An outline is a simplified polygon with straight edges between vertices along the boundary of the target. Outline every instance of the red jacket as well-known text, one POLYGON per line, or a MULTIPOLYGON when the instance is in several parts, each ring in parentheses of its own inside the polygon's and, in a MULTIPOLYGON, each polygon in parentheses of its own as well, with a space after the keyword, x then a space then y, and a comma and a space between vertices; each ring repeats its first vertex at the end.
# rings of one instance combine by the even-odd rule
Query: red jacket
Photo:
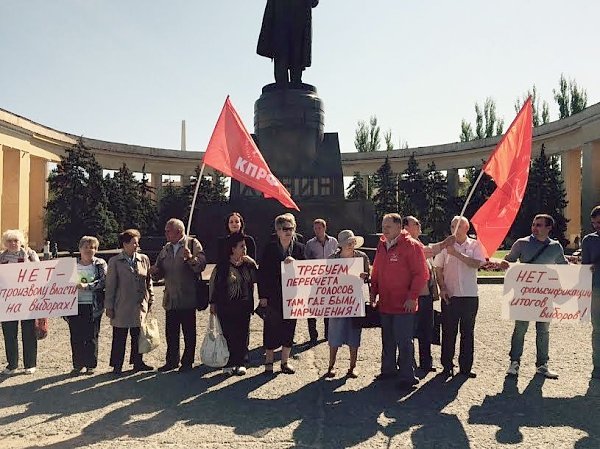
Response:
POLYGON ((404 314, 409 313, 404 308, 405 302, 409 299, 418 301, 419 295, 429 278, 429 273, 427 268, 426 261, 420 242, 412 238, 406 231, 402 230, 395 243, 390 249, 386 249, 386 242, 383 236, 379 242, 373 266, 371 278, 371 292, 379 295, 378 309, 383 313, 392 314, 404 314))

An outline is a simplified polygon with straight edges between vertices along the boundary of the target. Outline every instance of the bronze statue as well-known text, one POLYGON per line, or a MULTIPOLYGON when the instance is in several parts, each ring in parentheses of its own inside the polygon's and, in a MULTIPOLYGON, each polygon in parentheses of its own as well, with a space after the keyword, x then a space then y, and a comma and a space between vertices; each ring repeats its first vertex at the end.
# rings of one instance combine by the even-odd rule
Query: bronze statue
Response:
POLYGON ((280 87, 284 88, 289 86, 298 87, 302 84, 302 71, 311 65, 312 21, 312 8, 317 6, 319 0, 267 0, 257 47, 257 54, 270 58, 274 60, 274 71, 276 84, 280 87))

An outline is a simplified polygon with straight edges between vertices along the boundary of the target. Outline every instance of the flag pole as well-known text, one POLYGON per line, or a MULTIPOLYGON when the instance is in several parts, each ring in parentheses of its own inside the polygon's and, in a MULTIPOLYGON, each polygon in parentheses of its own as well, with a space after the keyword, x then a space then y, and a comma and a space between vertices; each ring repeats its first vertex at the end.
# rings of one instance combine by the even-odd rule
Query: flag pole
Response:
POLYGON ((187 235, 189 236, 190 232, 192 219, 199 188, 203 173, 205 167, 205 163, 202 163, 201 169, 199 174, 197 178, 195 190, 191 205, 191 207, 188 219, 186 234, 187 235))
POLYGON ((478 176, 471 188, 469 192, 468 196, 463 207, 461 211, 460 216, 463 217, 467 206, 477 186, 483 175, 484 172, 483 167, 483 165, 478 176))

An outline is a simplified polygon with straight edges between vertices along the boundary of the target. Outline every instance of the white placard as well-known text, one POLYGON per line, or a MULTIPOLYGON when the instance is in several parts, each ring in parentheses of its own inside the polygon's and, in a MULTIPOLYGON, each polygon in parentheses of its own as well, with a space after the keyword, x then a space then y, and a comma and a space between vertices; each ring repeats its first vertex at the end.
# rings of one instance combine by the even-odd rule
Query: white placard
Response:
POLYGON ((360 276, 364 269, 364 262, 362 258, 342 258, 336 259, 297 260, 287 264, 281 263, 282 275, 283 317, 287 319, 316 318, 333 318, 365 316, 364 305, 368 296, 368 287, 360 276))
POLYGON ((0 265, 0 321, 11 321, 28 319, 74 315, 78 314, 77 295, 77 281, 76 258, 61 258, 47 261, 24 263, 4 264, 0 265))
POLYGON ((553 265, 531 264, 515 264, 505 273, 502 312, 502 318, 512 320, 555 322, 590 322, 592 287, 592 273, 589 265, 553 265))

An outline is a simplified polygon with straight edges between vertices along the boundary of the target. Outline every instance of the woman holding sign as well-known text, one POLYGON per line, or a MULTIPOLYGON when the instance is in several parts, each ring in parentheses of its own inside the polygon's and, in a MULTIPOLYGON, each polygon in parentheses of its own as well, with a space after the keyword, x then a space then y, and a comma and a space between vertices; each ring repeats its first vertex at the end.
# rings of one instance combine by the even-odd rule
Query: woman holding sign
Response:
MULTIPOLYGON (((353 378, 357 377, 356 368, 358 349, 360 345, 361 335, 361 328, 353 326, 353 317, 345 318, 329 318, 329 324, 328 341, 330 348, 329 368, 325 376, 329 378, 335 377, 335 365, 338 349, 345 344, 349 346, 350 354, 350 366, 346 376, 353 378)), ((328 258, 362 258, 364 266, 364 270, 361 274, 361 278, 366 281, 368 279, 370 271, 370 263, 367 255, 363 252, 356 249, 364 244, 364 238, 359 236, 355 236, 352 230, 342 230, 338 236, 338 249, 328 258)))
POLYGON ((263 332, 264 346, 266 350, 265 363, 265 374, 269 375, 273 374, 274 350, 281 347, 281 372, 285 374, 294 374, 295 370, 288 362, 293 342, 296 324, 296 319, 283 320, 283 304, 281 274, 281 262, 288 263, 298 259, 304 259, 304 245, 293 238, 296 227, 295 217, 291 213, 286 213, 275 218, 275 228, 277 235, 277 239, 270 242, 265 248, 259 264, 258 283, 260 307, 265 307, 263 332))
POLYGON ((104 293, 107 265, 105 261, 95 256, 99 246, 98 238, 91 236, 83 236, 79 243, 80 256, 77 261, 77 270, 79 279, 78 288, 78 314, 66 317, 69 327, 73 366, 71 373, 75 375, 82 373, 85 368, 85 374, 92 375, 97 367, 98 351, 98 340, 101 318, 104 311, 104 293))
POLYGON ((154 368, 144 363, 138 348, 138 342, 141 324, 149 311, 154 298, 151 276, 149 271, 150 261, 146 255, 138 253, 140 234, 136 229, 129 229, 119 234, 119 243, 123 250, 120 254, 111 258, 108 264, 105 299, 106 315, 110 318, 113 329, 113 334, 110 361, 114 374, 121 374, 124 358, 127 335, 129 332, 131 339, 130 365, 132 364, 135 371, 150 371, 154 368))
MULTIPOLYGON (((24 246, 25 240, 22 231, 18 230, 6 230, 2 236, 2 244, 5 249, 0 254, 0 264, 12 263, 35 262, 39 262, 39 258, 34 250, 24 246)), ((20 320, 23 346, 23 354, 25 373, 32 374, 36 371, 37 355, 37 338, 35 328, 35 319, 29 320, 20 320)), ((18 362, 18 342, 17 337, 19 321, 7 321, 2 323, 2 328, 4 339, 6 356, 8 365, 1 373, 5 375, 17 374, 18 362)))

